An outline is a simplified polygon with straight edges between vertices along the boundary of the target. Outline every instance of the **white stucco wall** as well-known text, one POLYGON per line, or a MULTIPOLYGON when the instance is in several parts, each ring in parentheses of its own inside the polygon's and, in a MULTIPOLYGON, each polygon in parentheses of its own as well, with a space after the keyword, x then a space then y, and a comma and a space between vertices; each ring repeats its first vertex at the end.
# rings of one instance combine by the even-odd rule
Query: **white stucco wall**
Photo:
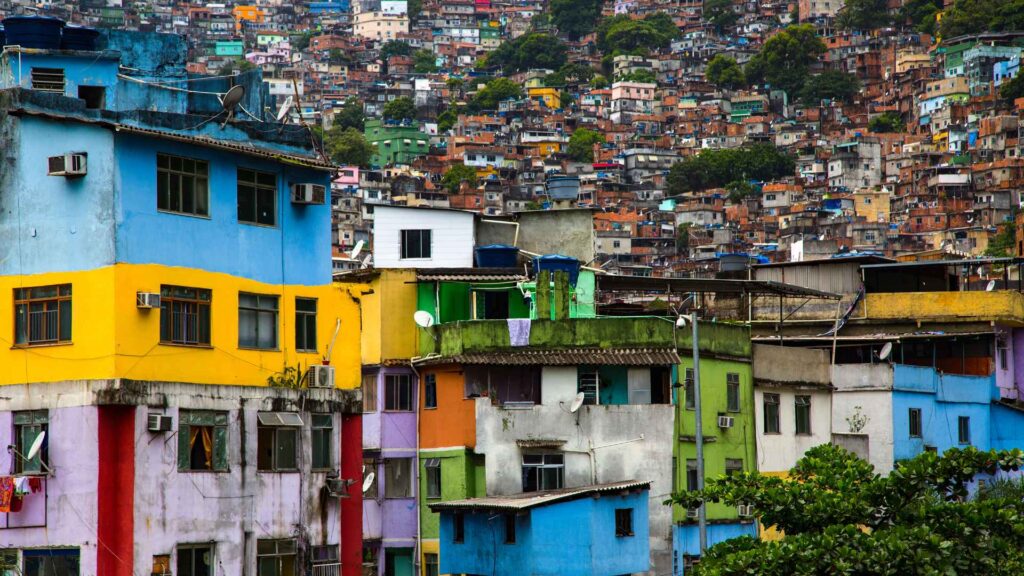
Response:
POLYGON ((425 208, 412 208, 388 206, 376 206, 374 217, 373 251, 374 265, 378 268, 444 268, 473 266, 474 234, 474 217, 472 213, 453 210, 436 210, 425 208), (431 258, 401 259, 401 233, 402 229, 428 229, 432 231, 431 258))
POLYGON ((837 391, 833 394, 832 412, 833 432, 837 434, 850 434, 850 427, 847 418, 859 411, 863 415, 867 416, 868 420, 860 433, 868 435, 869 461, 879 473, 891 472, 893 465, 893 421, 891 392, 884 390, 850 391, 837 391))
POLYGON ((832 422, 831 394, 828 390, 790 388, 786 387, 756 387, 755 392, 755 408, 757 463, 757 470, 763 472, 785 472, 792 468, 808 448, 831 442, 832 422), (780 395, 780 434, 764 434, 764 393, 774 393, 780 395), (811 395, 811 435, 795 435, 795 399, 797 395, 811 395))

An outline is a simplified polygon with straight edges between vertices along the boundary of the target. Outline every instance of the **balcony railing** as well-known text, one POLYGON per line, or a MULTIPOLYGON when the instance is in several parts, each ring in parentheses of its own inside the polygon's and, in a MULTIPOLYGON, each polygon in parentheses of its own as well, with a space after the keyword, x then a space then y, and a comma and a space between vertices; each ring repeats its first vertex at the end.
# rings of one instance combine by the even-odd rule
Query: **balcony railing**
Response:
POLYGON ((312 576, 341 576, 341 563, 332 563, 330 564, 317 564, 312 566, 312 576))

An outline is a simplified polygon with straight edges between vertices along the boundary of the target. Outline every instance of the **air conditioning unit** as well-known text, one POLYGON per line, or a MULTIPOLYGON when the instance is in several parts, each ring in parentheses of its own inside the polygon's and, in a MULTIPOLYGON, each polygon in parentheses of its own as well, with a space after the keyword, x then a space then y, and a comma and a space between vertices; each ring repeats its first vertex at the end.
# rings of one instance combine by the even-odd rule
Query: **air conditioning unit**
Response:
POLYGON ((172 420, 171 416, 158 413, 149 413, 147 420, 147 427, 150 432, 169 432, 172 428, 172 420))
POLYGON ((160 308, 161 304, 161 296, 159 293, 137 292, 137 307, 141 309, 145 309, 160 308))
POLYGON ((324 185, 309 183, 298 183, 291 186, 292 196, 292 202, 298 204, 325 204, 326 188, 324 185))
POLYGON ((314 365, 309 367, 307 374, 307 386, 310 388, 334 388, 334 367, 326 365, 314 365))
POLYGON ((347 488, 352 483, 347 480, 339 478, 326 478, 325 485, 327 491, 331 496, 340 497, 347 496, 347 488))
POLYGON ((734 417, 726 416, 718 416, 718 427, 723 428, 729 428, 733 427, 734 423, 734 417))
POLYGON ((689 519, 697 519, 699 515, 699 513, 698 509, 694 508, 692 509, 687 509, 686 512, 686 517, 689 519))
POLYGON ((737 510, 739 517, 744 518, 748 518, 753 516, 753 505, 747 504, 741 504, 737 506, 737 510))
POLYGON ((87 153, 68 153, 63 155, 49 157, 48 162, 48 176, 80 177, 86 175, 87 171, 87 153))

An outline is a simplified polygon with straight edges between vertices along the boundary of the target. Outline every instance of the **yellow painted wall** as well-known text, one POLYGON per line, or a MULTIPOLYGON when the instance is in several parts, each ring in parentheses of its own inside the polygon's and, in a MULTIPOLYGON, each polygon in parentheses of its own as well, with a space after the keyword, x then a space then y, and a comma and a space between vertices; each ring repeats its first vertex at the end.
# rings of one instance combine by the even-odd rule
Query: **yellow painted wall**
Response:
POLYGON ((416 275, 414 270, 390 269, 381 269, 378 277, 370 283, 371 293, 360 297, 363 305, 362 360, 363 365, 376 365, 391 360, 407 360, 417 355, 418 345, 417 336, 413 316, 417 308, 417 294, 416 275))
POLYGON ((890 200, 889 193, 885 191, 864 191, 853 194, 855 211, 857 216, 863 217, 869 222, 888 222, 890 214, 890 200))
POLYGON ((528 90, 528 97, 532 100, 543 100, 546 107, 554 109, 560 108, 560 95, 558 89, 547 87, 530 87, 528 90))
POLYGON ((868 317, 873 320, 880 319, 939 321, 939 320, 982 321, 998 320, 1020 326, 1024 317, 1024 295, 1013 291, 1000 291, 988 292, 978 291, 976 292, 923 292, 867 294, 863 302, 853 314, 854 319, 863 316, 865 306, 868 317))
MULTIPOLYGON (((785 534, 774 526, 765 526, 759 523, 760 540, 769 541, 777 541, 784 538, 785 534)), ((760 475, 767 476, 777 477, 785 479, 789 477, 789 472, 761 472, 760 475)))
POLYGON ((0 277, 0 298, 11 298, 15 287, 70 283, 72 287, 72 344, 43 347, 13 348, 6 337, 13 337, 13 309, 0 305, 0 325, 9 327, 0 347, 0 366, 11 367, 0 371, 0 384, 104 378, 119 378, 213 384, 266 385, 268 377, 281 372, 286 365, 304 367, 321 362, 330 343, 338 318, 342 321, 331 359, 338 388, 357 388, 360 383, 360 351, 358 305, 352 297, 360 285, 283 286, 266 284, 225 274, 157 265, 120 264, 96 270, 21 277, 0 277), (168 345, 159 343, 160 311, 136 308, 137 291, 159 292, 162 284, 212 289, 210 347, 168 345), (271 351, 238 349, 238 296, 239 292, 279 295, 278 350, 271 351), (295 296, 318 299, 317 328, 318 353, 295 352, 295 296))

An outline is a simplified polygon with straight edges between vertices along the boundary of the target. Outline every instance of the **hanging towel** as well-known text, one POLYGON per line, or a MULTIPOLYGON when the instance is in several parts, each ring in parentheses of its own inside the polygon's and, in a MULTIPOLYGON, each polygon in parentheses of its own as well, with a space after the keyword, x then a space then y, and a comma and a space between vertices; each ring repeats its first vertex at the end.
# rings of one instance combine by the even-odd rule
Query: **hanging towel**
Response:
POLYGON ((28 483, 31 493, 36 493, 42 491, 42 480, 39 476, 34 476, 29 478, 28 483))
POLYGON ((528 346, 530 338, 531 319, 527 318, 507 318, 509 332, 510 346, 528 346))
POLYGON ((11 502, 14 494, 15 484, 15 479, 9 476, 0 477, 0 513, 9 513, 11 510, 11 502))

